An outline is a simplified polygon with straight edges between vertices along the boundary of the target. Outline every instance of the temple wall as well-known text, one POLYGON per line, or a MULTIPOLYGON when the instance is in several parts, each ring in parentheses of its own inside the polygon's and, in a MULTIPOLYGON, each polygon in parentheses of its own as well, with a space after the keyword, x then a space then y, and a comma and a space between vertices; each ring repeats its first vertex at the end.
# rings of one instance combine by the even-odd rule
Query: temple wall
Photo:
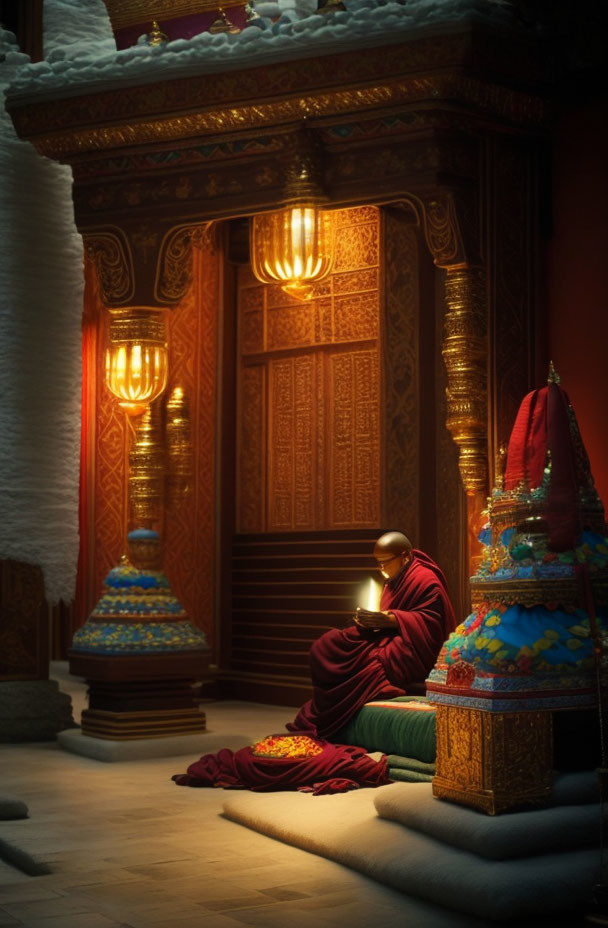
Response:
POLYGON ((608 142, 606 130, 608 107, 605 101, 594 101, 582 106, 565 108, 554 133, 553 188, 553 234, 547 249, 546 264, 547 294, 547 337, 549 352, 574 405, 600 497, 608 506, 608 440, 606 400, 606 353, 608 342, 608 263, 606 257, 606 216, 608 212, 608 178, 606 172, 608 157, 608 142))

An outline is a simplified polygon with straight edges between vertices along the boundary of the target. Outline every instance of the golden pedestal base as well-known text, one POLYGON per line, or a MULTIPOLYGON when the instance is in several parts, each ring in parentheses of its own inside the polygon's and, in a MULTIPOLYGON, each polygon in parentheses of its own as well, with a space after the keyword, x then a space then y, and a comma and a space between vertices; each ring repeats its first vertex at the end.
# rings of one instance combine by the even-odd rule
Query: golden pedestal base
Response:
POLYGON ((434 796, 478 809, 493 815, 517 806, 531 804, 542 805, 547 801, 551 788, 552 752, 552 715, 547 711, 505 712, 497 713, 455 706, 437 706, 436 720, 437 742, 436 774, 432 786, 434 796))
POLYGON ((192 734, 206 731, 206 714, 197 708, 181 710, 155 710, 149 711, 115 712, 96 709, 85 709, 82 714, 81 729, 83 734, 98 738, 110 740, 126 740, 167 737, 175 735, 192 734))

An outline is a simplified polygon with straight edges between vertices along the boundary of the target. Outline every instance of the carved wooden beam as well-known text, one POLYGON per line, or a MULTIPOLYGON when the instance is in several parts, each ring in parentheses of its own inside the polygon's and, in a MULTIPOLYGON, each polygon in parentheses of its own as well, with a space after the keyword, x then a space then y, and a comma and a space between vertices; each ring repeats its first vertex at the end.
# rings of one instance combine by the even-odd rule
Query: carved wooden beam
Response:
POLYGON ((210 223, 171 225, 155 223, 139 222, 129 224, 87 228, 84 232, 85 249, 93 261, 97 272, 102 302, 109 308, 134 306, 169 307, 176 305, 185 295, 191 283, 191 255, 193 246, 211 245, 213 234, 210 223))

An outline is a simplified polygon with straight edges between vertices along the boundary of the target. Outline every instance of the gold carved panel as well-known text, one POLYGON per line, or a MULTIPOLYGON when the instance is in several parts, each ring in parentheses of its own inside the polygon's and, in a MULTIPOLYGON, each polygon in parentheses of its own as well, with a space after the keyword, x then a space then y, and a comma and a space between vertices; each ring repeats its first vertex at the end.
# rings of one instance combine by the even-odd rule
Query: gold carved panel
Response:
POLYGON ((373 207, 364 207, 358 210, 357 222, 352 222, 354 210, 337 210, 336 220, 337 234, 334 272, 338 273, 342 271, 373 267, 377 267, 379 263, 379 250, 378 217, 377 209, 373 207))
POLYGON ((238 286, 238 365, 239 369, 237 493, 237 531, 291 531, 380 525, 380 369, 379 212, 375 206, 336 211, 338 251, 335 272, 316 286, 312 299, 302 303, 285 294, 279 286, 259 284, 247 267, 240 270, 238 286))
POLYGON ((313 452, 315 432, 315 388, 316 360, 313 354, 269 362, 269 512, 268 531, 308 530, 315 527, 314 514, 315 461, 313 452))
POLYGON ((385 438, 385 466, 383 478, 386 516, 388 524, 400 529, 418 544, 420 537, 420 479, 419 448, 420 410, 419 319, 420 307, 419 252, 416 230, 401 211, 387 210, 384 214, 385 296, 383 371, 384 369, 384 400, 383 407, 385 438))
POLYGON ((314 343, 315 321, 314 305, 305 304, 303 305, 285 306, 269 309, 267 313, 267 349, 272 351, 302 346, 308 346, 314 343))
POLYGON ((267 404, 266 392, 267 369, 265 364, 243 366, 240 377, 239 398, 239 430, 238 453, 239 464, 237 496, 238 530, 242 532, 264 531, 266 527, 265 511, 266 485, 266 442, 265 438, 266 424, 265 417, 267 404))
POLYGON ((379 413, 379 353, 377 347, 368 350, 332 354, 329 361, 329 397, 330 419, 328 424, 331 440, 328 445, 330 476, 330 500, 329 527, 338 527, 379 523, 380 466, 379 413))
POLYGON ((433 795, 495 814, 523 804, 541 804, 548 799, 552 781, 552 717, 550 711, 494 712, 456 706, 436 706, 437 748, 436 775, 433 781, 433 795))
POLYGON ((349 341, 371 339, 379 339, 379 293, 377 289, 368 293, 355 293, 344 296, 335 296, 334 301, 334 337, 336 341, 349 341))

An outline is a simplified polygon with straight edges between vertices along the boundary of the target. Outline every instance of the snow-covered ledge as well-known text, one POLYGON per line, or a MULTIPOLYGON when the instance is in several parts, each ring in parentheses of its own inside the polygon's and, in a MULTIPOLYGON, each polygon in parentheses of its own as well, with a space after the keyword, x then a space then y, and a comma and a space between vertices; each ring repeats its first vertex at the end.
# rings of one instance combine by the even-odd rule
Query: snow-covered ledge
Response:
POLYGON ((240 69, 398 43, 408 39, 473 22, 509 26, 516 22, 513 7, 507 0, 344 0, 345 11, 324 15, 310 11, 310 4, 288 0, 257 5, 262 13, 261 24, 248 27, 236 35, 203 33, 188 40, 178 39, 163 46, 149 47, 142 38, 138 45, 118 52, 109 28, 109 21, 101 0, 46 0, 44 13, 63 25, 64 35, 57 28, 57 36, 44 61, 23 65, 14 75, 10 92, 11 103, 16 105, 71 96, 76 92, 89 93, 183 77, 240 69), (279 13, 279 18, 273 22, 272 13, 279 13))

